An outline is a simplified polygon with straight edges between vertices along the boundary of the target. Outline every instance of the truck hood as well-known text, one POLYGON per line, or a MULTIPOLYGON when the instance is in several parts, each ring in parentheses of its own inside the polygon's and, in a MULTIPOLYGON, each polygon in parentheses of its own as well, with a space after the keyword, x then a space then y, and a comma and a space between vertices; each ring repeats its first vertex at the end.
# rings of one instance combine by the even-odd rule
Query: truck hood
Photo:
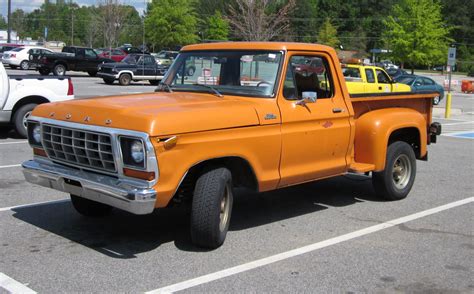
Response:
POLYGON ((175 92, 171 93, 160 92, 158 93, 145 93, 123 96, 113 96, 89 99, 80 99, 64 102, 42 104, 35 108, 32 115, 52 119, 77 123, 145 132, 152 136, 163 136, 175 134, 259 125, 259 121, 256 111, 251 102, 239 100, 231 97, 218 97, 211 94, 203 93, 175 92))

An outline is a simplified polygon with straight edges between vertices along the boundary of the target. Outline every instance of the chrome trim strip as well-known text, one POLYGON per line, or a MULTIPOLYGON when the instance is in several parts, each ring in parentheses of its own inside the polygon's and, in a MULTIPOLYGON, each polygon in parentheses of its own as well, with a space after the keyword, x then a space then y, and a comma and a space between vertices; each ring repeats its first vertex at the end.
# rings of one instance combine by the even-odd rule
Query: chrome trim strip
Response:
POLYGON ((123 181, 128 181, 132 184, 138 182, 136 181, 146 182, 148 187, 153 187, 157 182, 159 178, 159 169, 155 150, 152 144, 151 139, 147 133, 135 131, 106 127, 70 122, 61 121, 52 119, 34 116, 30 116, 27 120, 43 124, 48 124, 88 131, 110 134, 112 142, 112 148, 117 169, 117 173, 109 173, 96 169, 79 166, 75 166, 66 162, 59 162, 62 164, 67 165, 84 170, 88 170, 97 173, 105 174, 113 176, 117 176, 123 181), (146 171, 154 172, 156 176, 153 181, 138 180, 134 178, 128 177, 123 174, 123 162, 120 146, 119 136, 124 136, 133 137, 143 140, 146 154, 146 171))
POLYGON ((116 178, 105 175, 94 174, 53 163, 47 160, 35 156, 35 160, 25 161, 22 165, 25 178, 28 182, 68 193, 102 203, 136 214, 148 214, 154 211, 156 199, 156 192, 154 189, 139 185, 133 186, 128 183, 116 178), (80 183, 80 185, 73 185, 66 183, 69 179, 80 183))

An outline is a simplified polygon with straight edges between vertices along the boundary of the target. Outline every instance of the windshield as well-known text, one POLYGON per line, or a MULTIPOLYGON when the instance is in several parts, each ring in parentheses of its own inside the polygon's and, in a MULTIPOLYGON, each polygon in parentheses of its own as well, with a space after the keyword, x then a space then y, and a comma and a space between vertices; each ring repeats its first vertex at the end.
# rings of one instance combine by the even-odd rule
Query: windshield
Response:
POLYGON ((398 77, 400 78, 396 78, 395 81, 399 83, 407 84, 408 85, 412 84, 415 78, 413 77, 398 77))
POLYGON ((163 82, 171 86, 172 90, 183 91, 210 92, 207 88, 199 85, 205 85, 210 86, 222 94, 237 95, 255 97, 274 97, 278 74, 282 61, 282 53, 273 51, 197 51, 180 53, 165 77, 163 82))

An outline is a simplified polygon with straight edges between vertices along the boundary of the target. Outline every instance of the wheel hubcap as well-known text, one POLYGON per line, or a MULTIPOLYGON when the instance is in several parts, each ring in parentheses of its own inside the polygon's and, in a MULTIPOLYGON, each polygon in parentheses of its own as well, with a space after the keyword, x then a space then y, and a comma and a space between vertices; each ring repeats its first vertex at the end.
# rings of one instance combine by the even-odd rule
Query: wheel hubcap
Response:
POLYGON ((412 170, 411 163, 407 155, 403 154, 401 154, 395 161, 392 170, 393 183, 397 189, 404 189, 408 184, 411 176, 412 170))
POLYGON ((25 128, 26 130, 27 126, 27 120, 30 115, 31 115, 31 111, 30 111, 26 113, 23 118, 23 125, 25 128))
POLYGON ((58 67, 57 70, 58 75, 63 75, 64 73, 64 68, 62 67, 58 67))
POLYGON ((224 193, 224 195, 221 201, 220 206, 220 223, 219 228, 222 233, 225 229, 227 225, 229 214, 230 207, 230 203, 229 198, 230 200, 230 194, 229 189, 230 188, 226 187, 224 193))

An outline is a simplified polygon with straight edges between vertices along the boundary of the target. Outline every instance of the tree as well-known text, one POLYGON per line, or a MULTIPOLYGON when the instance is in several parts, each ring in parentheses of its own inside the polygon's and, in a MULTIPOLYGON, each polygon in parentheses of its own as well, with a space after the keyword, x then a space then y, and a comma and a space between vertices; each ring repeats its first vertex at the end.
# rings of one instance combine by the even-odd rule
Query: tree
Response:
POLYGON ((193 7, 194 1, 190 0, 153 0, 152 4, 149 7, 148 13, 145 19, 145 25, 147 41, 160 48, 172 48, 183 45, 194 43, 198 40, 197 33, 197 19, 193 7))
POLYGON ((275 11, 271 9, 271 5, 278 5, 278 3, 273 3, 269 0, 236 0, 236 6, 230 6, 227 18, 236 31, 237 35, 247 41, 268 41, 280 36, 283 32, 289 28, 289 15, 295 5, 295 0, 288 0, 288 2, 275 11))
POLYGON ((99 0, 99 8, 101 12, 102 20, 102 25, 105 44, 104 45, 109 48, 116 47, 118 39, 123 27, 125 18, 125 12, 119 2, 121 0, 99 0))
POLYGON ((202 38, 209 40, 228 40, 229 30, 229 22, 225 19, 221 15, 220 11, 216 11, 213 15, 207 18, 207 24, 208 26, 205 34, 202 38))
POLYGON ((6 29, 7 27, 7 23, 4 17, 2 16, 4 15, 0 15, 0 29, 6 29))
POLYGON ((333 25, 332 24, 329 18, 326 18, 326 19, 322 25, 321 28, 318 33, 318 37, 317 38, 319 43, 330 46, 331 47, 335 47, 339 45, 339 40, 337 37, 337 28, 333 25))
POLYGON ((17 32, 18 37, 20 38, 24 38, 25 36, 25 32, 27 27, 26 22, 26 16, 25 12, 21 9, 17 9, 11 13, 11 22, 12 30, 17 32))
POLYGON ((392 51, 392 56, 394 60, 402 63, 407 63, 411 68, 413 74, 415 65, 431 65, 442 62, 446 59, 448 45, 452 41, 448 36, 450 30, 446 25, 442 19, 440 2, 436 0, 402 0, 399 4, 394 5, 393 10, 393 14, 384 22, 387 28, 384 34, 384 39, 392 51))

